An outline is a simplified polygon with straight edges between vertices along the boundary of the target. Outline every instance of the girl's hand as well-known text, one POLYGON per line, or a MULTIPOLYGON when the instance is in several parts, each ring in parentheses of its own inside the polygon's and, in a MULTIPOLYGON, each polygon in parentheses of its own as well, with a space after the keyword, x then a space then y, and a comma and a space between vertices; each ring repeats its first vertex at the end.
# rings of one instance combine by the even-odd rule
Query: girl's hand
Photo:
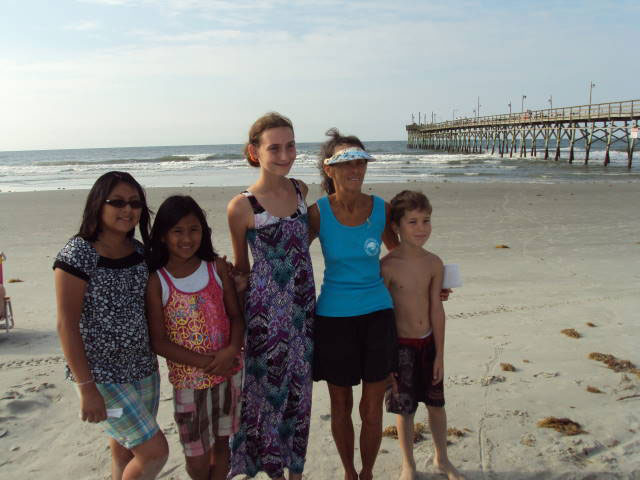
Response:
POLYGON ((235 266, 228 260, 226 256, 223 256, 222 259, 226 264, 228 277, 233 280, 237 292, 243 292, 247 289, 248 285, 248 273, 244 273, 235 268, 235 266))
POLYGON ((103 398, 93 382, 78 387, 80 391, 80 417, 82 421, 86 421, 92 423, 97 423, 106 420, 107 416, 105 403, 103 398))
POLYGON ((248 273, 244 273, 234 270, 232 273, 232 277, 237 292, 243 292, 247 290, 248 286, 248 273))
POLYGON ((207 369, 214 359, 217 353, 218 352, 208 352, 206 353, 199 353, 200 357, 200 359, 196 365, 198 368, 202 369, 205 373, 209 373, 207 369))
POLYGON ((432 384, 435 385, 439 383, 443 380, 444 374, 444 368, 443 357, 440 355, 436 355, 433 367, 433 377, 432 384))
POLYGON ((239 352, 233 347, 230 345, 215 352, 214 358, 204 370, 205 373, 224 377, 230 376, 233 369, 237 364, 236 358, 239 352))
POLYGON ((226 264, 226 268, 228 276, 231 278, 232 278, 233 270, 234 270, 234 266, 232 262, 228 260, 226 255, 225 255, 221 257, 221 260, 226 264))
POLYGON ((450 295, 453 291, 452 289, 442 289, 440 293, 440 297, 441 301, 447 301, 450 295))

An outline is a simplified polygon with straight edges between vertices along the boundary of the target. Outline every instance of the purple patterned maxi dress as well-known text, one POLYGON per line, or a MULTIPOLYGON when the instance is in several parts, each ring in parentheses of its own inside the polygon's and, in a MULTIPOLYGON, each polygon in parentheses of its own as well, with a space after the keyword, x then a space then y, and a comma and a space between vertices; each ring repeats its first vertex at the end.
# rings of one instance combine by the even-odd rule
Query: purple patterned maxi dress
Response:
POLYGON ((250 192, 242 192, 252 204, 256 228, 247 232, 247 238, 252 252, 253 260, 246 297, 245 314, 247 325, 245 355, 245 377, 243 386, 240 428, 231 441, 231 469, 229 478, 242 473, 252 477, 262 470, 272 478, 284 476, 284 467, 295 473, 301 473, 304 467, 310 424, 312 381, 311 363, 313 356, 313 315, 315 304, 315 290, 312 267, 308 246, 308 222, 306 205, 297 183, 292 179, 297 194, 298 204, 295 214, 284 218, 274 217, 264 209, 250 192))

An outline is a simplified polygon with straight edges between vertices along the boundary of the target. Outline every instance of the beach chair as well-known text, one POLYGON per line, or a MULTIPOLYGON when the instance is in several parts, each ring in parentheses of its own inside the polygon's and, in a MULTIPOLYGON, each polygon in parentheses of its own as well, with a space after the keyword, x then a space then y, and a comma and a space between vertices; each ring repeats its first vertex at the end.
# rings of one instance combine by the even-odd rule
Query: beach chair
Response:
POLYGON ((4 315, 0 319, 0 328, 5 329, 6 333, 7 332, 14 327, 14 321, 10 297, 4 297, 3 302, 4 300, 4 315))
POLYGON ((12 308, 9 296, 5 296, 6 291, 5 291, 3 283, 3 264, 6 259, 4 252, 0 251, 0 301, 4 302, 4 314, 0 318, 0 328, 4 328, 7 332, 14 327, 14 322, 12 308))

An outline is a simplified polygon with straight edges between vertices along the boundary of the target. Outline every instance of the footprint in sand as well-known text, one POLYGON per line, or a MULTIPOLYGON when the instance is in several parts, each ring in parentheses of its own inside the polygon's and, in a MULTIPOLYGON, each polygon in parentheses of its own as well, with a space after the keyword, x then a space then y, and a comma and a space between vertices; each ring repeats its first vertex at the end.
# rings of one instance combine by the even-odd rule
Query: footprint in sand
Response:
POLYGON ((44 408, 51 406, 51 402, 47 397, 42 397, 37 400, 15 400, 7 402, 2 409, 6 409, 11 415, 26 415, 33 413, 40 412, 44 408))

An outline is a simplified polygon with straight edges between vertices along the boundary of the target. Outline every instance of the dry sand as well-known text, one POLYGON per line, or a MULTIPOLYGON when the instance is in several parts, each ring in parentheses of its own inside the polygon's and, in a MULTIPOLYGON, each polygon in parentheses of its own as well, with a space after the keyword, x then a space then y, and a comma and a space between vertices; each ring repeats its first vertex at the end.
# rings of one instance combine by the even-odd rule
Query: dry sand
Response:
MULTIPOLYGON (((640 378, 633 374, 616 372, 587 357, 592 351, 611 354, 639 365, 640 312, 640 224, 638 183, 537 185, 517 184, 408 183, 366 186, 387 200, 405 186, 425 191, 434 204, 433 233, 428 247, 449 263, 460 263, 464 284, 445 305, 448 320, 445 358, 447 411, 450 425, 466 432, 464 437, 451 437, 450 458, 471 479, 585 479, 640 478, 640 397, 640 378), (570 437, 535 425, 547 416, 566 417, 578 422, 587 433, 570 437), (582 337, 570 338, 560 331, 573 327, 582 337), (516 371, 502 371, 500 363, 511 363, 516 371), (605 393, 589 393, 587 386, 595 387, 605 393)), ((55 255, 77 228, 86 190, 0 194, 0 250, 6 251, 5 279, 18 278, 24 282, 6 284, 14 309, 17 327, 7 334, 0 331, 0 479, 62 478, 108 479, 109 457, 106 440, 99 427, 78 421, 78 402, 71 385, 63 379, 63 362, 55 328, 55 309, 51 265, 55 255)), ((341 465, 331 437, 326 384, 315 384, 312 425, 305 479, 342 479, 341 465)), ((214 231, 214 244, 221 253, 231 254, 224 207, 238 187, 187 189, 208 212, 214 231)), ((160 478, 187 479, 172 413, 171 391, 162 360, 163 381, 159 421, 170 442, 171 456, 160 478)), ((374 477, 393 480, 399 474, 400 458, 397 440, 384 438, 374 477)), ((415 446, 420 478, 439 478, 430 466, 432 444, 429 437, 415 446)), ((318 243, 312 247, 316 281, 320 285, 323 266, 318 243)), ((164 197, 179 190, 150 189, 150 204, 157 207, 164 197)), ((426 410, 421 405, 415 421, 426 422, 426 410)), ((385 413, 384 426, 395 424, 393 416, 385 413)), ((317 186, 311 187, 310 201, 319 195, 317 186)), ((354 422, 360 424, 355 407, 354 422)))

